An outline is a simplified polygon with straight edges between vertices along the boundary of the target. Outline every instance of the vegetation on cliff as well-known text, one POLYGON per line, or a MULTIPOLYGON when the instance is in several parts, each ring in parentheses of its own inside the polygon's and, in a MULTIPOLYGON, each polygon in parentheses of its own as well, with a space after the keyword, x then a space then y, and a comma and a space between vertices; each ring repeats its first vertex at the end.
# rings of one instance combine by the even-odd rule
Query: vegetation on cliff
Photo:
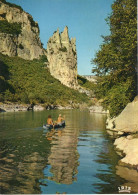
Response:
POLYGON ((93 72, 99 76, 99 80, 97 86, 95 90, 97 97, 103 99, 103 104, 110 112, 111 116, 115 116, 119 114, 123 110, 127 103, 133 100, 136 94, 136 68, 137 56, 136 58, 137 50, 137 2, 134 0, 116 0, 112 6, 112 12, 110 16, 107 21, 110 26, 111 35, 104 37, 104 42, 101 46, 100 50, 96 53, 96 57, 92 61, 95 65, 93 72))
POLYGON ((53 105, 59 104, 64 106, 68 104, 71 101, 75 103, 81 103, 86 102, 88 101, 88 97, 84 94, 82 94, 61 84, 58 80, 52 77, 49 71, 45 66, 45 62, 47 61, 46 57, 43 57, 39 60, 35 60, 31 61, 22 59, 18 57, 10 57, 0 54, 0 62, 1 66, 0 73, 0 101, 22 102, 27 103, 38 103, 55 104, 53 105))
POLYGON ((92 82, 91 82, 82 76, 78 75, 77 76, 77 80, 79 85, 86 89, 94 91, 93 90, 95 89, 96 85, 97 84, 95 84, 92 82))
POLYGON ((0 31, 1 33, 5 33, 15 35, 19 35, 21 32, 21 24, 19 23, 10 23, 6 20, 0 20, 0 31))
MULTIPOLYGON (((21 11, 23 11, 22 7, 18 5, 11 3, 5 1, 7 0, 0 0, 1 2, 6 4, 11 7, 17 8, 21 11)), ((0 5, 1 7, 1 3, 0 5)))

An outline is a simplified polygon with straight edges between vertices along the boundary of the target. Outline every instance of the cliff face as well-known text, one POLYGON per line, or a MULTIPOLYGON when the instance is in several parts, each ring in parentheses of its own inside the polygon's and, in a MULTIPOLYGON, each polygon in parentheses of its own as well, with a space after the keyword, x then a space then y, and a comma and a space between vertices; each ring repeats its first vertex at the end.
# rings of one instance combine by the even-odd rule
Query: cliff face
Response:
POLYGON ((76 40, 75 38, 70 40, 69 37, 68 33, 68 29, 66 26, 64 30, 62 33, 59 33, 59 29, 57 30, 49 40, 47 46, 47 56, 49 63, 49 68, 51 75, 61 81, 61 83, 69 87, 73 88, 77 88, 78 83, 77 82, 77 63, 76 44, 76 40))
POLYGON ((19 7, 15 5, 6 2, 2 0, 0 0, 0 27, 1 25, 0 34, 0 52, 6 55, 11 56, 18 56, 22 58, 31 60, 35 58, 39 58, 39 56, 44 55, 45 52, 42 46, 39 36, 39 28, 37 23, 33 20, 32 16, 25 12, 19 7))

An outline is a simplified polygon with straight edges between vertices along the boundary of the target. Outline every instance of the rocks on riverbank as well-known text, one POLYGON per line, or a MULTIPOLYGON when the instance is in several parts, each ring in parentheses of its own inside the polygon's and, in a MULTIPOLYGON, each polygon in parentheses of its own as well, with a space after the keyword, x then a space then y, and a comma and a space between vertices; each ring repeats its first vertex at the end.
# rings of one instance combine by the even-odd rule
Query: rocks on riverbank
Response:
POLYGON ((76 104, 72 102, 71 101, 70 105, 63 106, 59 105, 53 105, 47 104, 49 105, 43 104, 39 104, 35 105, 31 104, 22 104, 7 102, 9 103, 0 103, 0 112, 12 112, 27 111, 31 110, 36 111, 48 110, 57 109, 61 110, 64 109, 71 109, 78 108, 83 109, 87 107, 85 104, 76 104))
POLYGON ((105 114, 109 114, 109 110, 105 110, 101 104, 102 104, 102 99, 100 100, 95 99, 97 98, 92 98, 92 102, 90 103, 94 104, 90 106, 89 109, 90 113, 96 113, 105 114))
POLYGON ((30 104, 24 104, 12 103, 8 102, 10 103, 1 103, 0 106, 0 112, 12 112, 27 111, 31 110, 36 111, 41 111, 46 109, 47 110, 56 109, 60 109, 60 105, 59 107, 52 105, 48 105, 40 104, 36 105, 30 104))
POLYGON ((93 105, 95 106, 92 106, 89 108, 90 112, 95 113, 108 114, 110 112, 108 110, 104 110, 102 106, 98 105, 93 105))
POLYGON ((115 140, 114 144, 116 147, 116 149, 120 150, 125 154, 123 158, 122 157, 121 162, 129 165, 138 168, 137 165, 138 167, 138 137, 134 138, 134 136, 128 135, 130 136, 122 137, 121 137, 115 140))
POLYGON ((107 132, 111 135, 113 135, 116 139, 114 143, 115 146, 117 150, 121 151, 123 154, 123 158, 119 161, 124 165, 125 163, 128 167, 129 166, 136 168, 138 171, 138 95, 134 100, 133 102, 129 103, 119 116, 115 118, 107 120, 107 124, 106 129, 107 127, 107 132))
POLYGON ((1 103, 0 106, 0 112, 12 112, 23 111, 27 111, 29 109, 30 105, 28 104, 17 104, 7 103, 5 104, 1 103))

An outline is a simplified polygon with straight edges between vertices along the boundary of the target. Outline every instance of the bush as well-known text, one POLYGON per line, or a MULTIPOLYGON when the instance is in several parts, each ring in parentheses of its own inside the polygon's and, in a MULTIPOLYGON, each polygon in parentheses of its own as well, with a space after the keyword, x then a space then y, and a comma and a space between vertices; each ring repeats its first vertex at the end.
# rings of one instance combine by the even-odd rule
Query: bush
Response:
POLYGON ((3 33, 11 34, 15 35, 19 35, 21 32, 21 24, 19 23, 10 23, 6 20, 0 20, 0 32, 3 33))
POLYGON ((79 75, 77 75, 78 84, 83 87, 89 90, 94 90, 95 89, 95 85, 97 85, 91 82, 85 78, 79 75))
MULTIPOLYGON (((78 91, 69 88, 61 84, 58 80, 51 76, 50 72, 46 69, 42 68, 44 67, 44 62, 42 62, 47 60, 48 59, 44 56, 39 60, 35 60, 31 61, 22 59, 18 57, 13 57, 11 58, 7 56, 0 54, 0 58, 4 65, 2 66, 7 66, 7 68, 9 72, 10 77, 6 82, 11 86, 7 92, 5 87, 5 99, 3 100, 15 101, 15 100, 26 103, 45 103, 54 104, 54 105, 58 102, 62 102, 62 105, 66 105, 69 104, 69 101, 73 101, 79 103, 87 102, 89 100, 88 99, 87 95, 79 93, 78 91), (13 90, 15 91, 11 91, 11 88, 15 89, 13 90), (13 97, 11 97, 11 92, 13 95, 13 97), (11 98, 8 98, 8 94, 9 96, 11 98)), ((4 76, 5 72, 3 72, 3 77, 5 78, 4 76)))
POLYGON ((58 49, 63 52, 67 52, 67 48, 66 47, 62 47, 58 49))

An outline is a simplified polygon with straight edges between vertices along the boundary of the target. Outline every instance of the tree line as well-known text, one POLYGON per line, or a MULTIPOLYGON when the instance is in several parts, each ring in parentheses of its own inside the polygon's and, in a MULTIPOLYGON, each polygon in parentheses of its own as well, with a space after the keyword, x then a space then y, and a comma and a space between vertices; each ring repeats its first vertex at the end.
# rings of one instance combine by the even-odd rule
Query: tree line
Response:
POLYGON ((106 109, 109 109, 111 117, 117 116, 124 108, 129 102, 133 100, 137 93, 136 91, 137 83, 137 76, 136 72, 137 66, 137 4, 136 0, 116 0, 112 5, 112 12, 106 20, 110 27, 110 35, 106 36, 102 36, 103 38, 103 42, 100 47, 100 50, 96 54, 94 59, 90 62, 95 65, 92 71, 94 73, 98 76, 99 79, 95 88, 95 93, 98 98, 102 99, 103 105, 106 109))

